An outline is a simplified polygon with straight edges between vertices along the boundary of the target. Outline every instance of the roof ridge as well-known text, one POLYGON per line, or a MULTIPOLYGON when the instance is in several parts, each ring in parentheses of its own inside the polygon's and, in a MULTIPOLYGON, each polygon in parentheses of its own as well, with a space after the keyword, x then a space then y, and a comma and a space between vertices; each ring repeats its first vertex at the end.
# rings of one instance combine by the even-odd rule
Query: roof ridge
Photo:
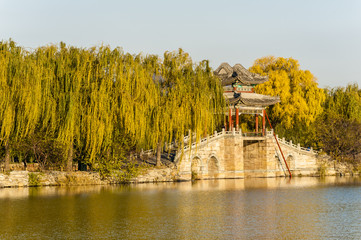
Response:
POLYGON ((232 68, 228 63, 223 62, 214 72, 214 74, 220 78, 223 86, 228 85, 230 85, 235 82, 240 82, 246 85, 257 84, 263 83, 267 81, 268 81, 268 77, 253 73, 249 71, 240 64, 239 63, 235 64, 232 68))

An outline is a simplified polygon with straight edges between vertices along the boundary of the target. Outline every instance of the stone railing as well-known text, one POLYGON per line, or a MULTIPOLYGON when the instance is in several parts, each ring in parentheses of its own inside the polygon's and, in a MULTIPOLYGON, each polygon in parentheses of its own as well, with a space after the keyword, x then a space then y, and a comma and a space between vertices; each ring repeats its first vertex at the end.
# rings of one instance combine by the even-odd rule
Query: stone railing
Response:
MULTIPOLYGON (((190 138, 190 135, 184 137, 183 140, 185 146, 183 147, 183 151, 185 151, 200 145, 201 144, 206 143, 209 141, 217 139, 223 136, 237 135, 240 136, 250 138, 254 137, 256 138, 263 137, 273 137, 274 133, 272 129, 270 131, 266 131, 266 136, 263 136, 263 132, 242 132, 241 130, 237 131, 233 127, 232 131, 225 131, 225 129, 223 129, 219 132, 215 131, 213 135, 210 135, 197 141, 196 140, 196 135, 197 134, 193 133, 190 138), (189 141, 191 141, 191 144, 189 144, 189 141)), ((299 151, 301 151, 309 153, 319 153, 311 148, 306 148, 302 147, 298 144, 296 145, 292 143, 292 141, 287 142, 284 138, 280 138, 276 135, 277 138, 280 143, 299 151)), ((154 155, 156 151, 152 150, 146 150, 148 151, 144 151, 140 154, 145 155, 154 155)), ((174 142, 167 145, 167 149, 171 149, 178 144, 174 142)))
POLYGON ((192 139, 196 138, 196 134, 194 132, 191 136, 190 138, 191 131, 189 131, 189 135, 184 137, 183 140, 184 143, 188 142, 191 138, 192 139))
MULTIPOLYGON (((223 136, 230 136, 230 135, 246 137, 266 137, 264 136, 263 136, 262 132, 257 132, 259 133, 253 132, 246 132, 244 133, 240 130, 236 131, 235 127, 234 129, 233 127, 232 131, 225 131, 225 129, 221 129, 223 130, 219 132, 215 131, 213 135, 208 136, 205 138, 198 140, 200 141, 195 141, 191 144, 186 145, 183 149, 184 151, 194 147, 200 144, 208 142, 208 141, 217 139, 223 136)), ((266 131, 266 136, 268 137, 273 135, 273 131, 266 131)))
POLYGON ((299 143, 296 145, 297 144, 293 144, 292 140, 288 141, 285 140, 285 138, 279 138, 277 134, 276 137, 279 143, 287 146, 288 147, 292 148, 301 152, 303 152, 316 154, 320 153, 319 152, 315 150, 314 151, 312 147, 309 148, 301 147, 299 143))
MULTIPOLYGON (((213 135, 210 135, 197 141, 194 139, 196 139, 196 135, 197 134, 193 133, 190 138, 190 135, 184 137, 183 139, 184 145, 183 150, 187 150, 196 146, 199 144, 205 143, 210 140, 213 140, 222 136, 236 135, 246 137, 264 137, 261 131, 257 133, 255 132, 246 132, 244 133, 240 130, 236 131, 234 127, 232 131, 225 131, 225 129, 219 132, 215 131, 213 135), (192 143, 188 145, 189 141, 192 141, 192 143)), ((156 152, 153 150, 149 150, 145 151, 142 151, 141 155, 152 155, 156 152)), ((166 147, 169 149, 171 149, 177 144, 173 142, 166 147)), ((273 131, 266 131, 266 136, 268 137, 273 135, 273 131)))
POLYGON ((208 136, 205 138, 201 139, 197 142, 198 141, 194 141, 193 143, 185 145, 183 148, 183 150, 187 150, 196 146, 199 144, 204 143, 210 140, 213 140, 220 137, 221 136, 225 135, 229 134, 228 135, 233 133, 233 131, 224 131, 224 130, 220 132, 215 131, 213 135, 208 136))
POLYGON ((145 151, 141 151, 141 155, 153 155, 154 154, 154 150, 152 149, 145 151))

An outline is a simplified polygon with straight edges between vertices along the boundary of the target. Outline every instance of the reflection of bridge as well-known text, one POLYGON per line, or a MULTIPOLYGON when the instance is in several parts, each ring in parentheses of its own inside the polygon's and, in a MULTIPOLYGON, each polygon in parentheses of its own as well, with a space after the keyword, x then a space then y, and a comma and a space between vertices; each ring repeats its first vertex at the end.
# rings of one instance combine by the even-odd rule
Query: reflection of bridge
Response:
MULTIPOLYGON (((270 177, 283 176, 287 175, 286 168, 276 144, 272 131, 268 131, 264 137, 261 133, 243 133, 234 129, 231 131, 226 131, 216 132, 211 136, 209 136, 196 142, 189 142, 189 137, 185 139, 185 146, 182 151, 178 152, 175 158, 175 162, 180 174, 185 177, 190 177, 192 174, 198 178, 232 178, 255 177, 270 177)), ((299 144, 295 145, 291 142, 287 142, 283 139, 278 139, 285 157, 292 173, 307 175, 317 173, 317 168, 316 157, 317 153, 311 149, 302 148, 299 144)))

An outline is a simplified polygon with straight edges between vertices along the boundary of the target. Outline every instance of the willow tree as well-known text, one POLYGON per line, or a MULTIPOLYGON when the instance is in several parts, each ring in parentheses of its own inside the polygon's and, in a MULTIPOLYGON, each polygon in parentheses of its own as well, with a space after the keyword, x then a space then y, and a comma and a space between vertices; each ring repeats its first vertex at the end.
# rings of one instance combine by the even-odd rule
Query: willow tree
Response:
POLYGON ((223 90, 217 78, 213 76, 206 60, 198 64, 193 64, 191 58, 180 48, 178 52, 165 52, 161 71, 161 75, 159 84, 160 100, 158 105, 154 112, 153 122, 152 126, 156 134, 153 137, 153 142, 157 142, 157 165, 160 165, 160 155, 162 146, 164 141, 170 142, 175 139, 182 143, 183 137, 189 129, 197 133, 198 138, 208 132, 212 132, 220 121, 220 115, 216 113, 222 112, 224 105, 223 90))
POLYGON ((37 51, 34 53, 27 52, 10 40, 11 41, 1 43, 1 53, 2 63, 0 67, 1 71, 1 85, 0 92, 4 97, 1 98, 1 111, 0 115, 1 141, 5 146, 6 151, 5 158, 5 163, 6 169, 8 169, 10 158, 10 151, 11 146, 18 148, 25 140, 34 135, 34 132, 41 132, 43 128, 47 128, 49 119, 45 117, 45 108, 51 105, 46 97, 46 93, 52 90, 47 84, 52 81, 52 76, 48 74, 50 61, 41 59, 37 51))
MULTIPOLYGON (((68 155, 71 160, 72 156, 73 140, 80 136, 79 113, 81 110, 79 100, 81 95, 76 87, 80 85, 80 81, 79 68, 76 61, 80 62, 77 49, 70 49, 66 48, 65 44, 61 43, 60 49, 55 45, 37 48, 32 54, 32 58, 35 59, 37 68, 41 71, 34 77, 40 88, 37 92, 41 97, 42 101, 39 105, 40 117, 37 125, 37 131, 41 131, 43 139, 48 139, 55 140, 60 144, 65 146, 64 155, 68 155)), ((72 167, 72 161, 66 164, 69 171, 72 167)))
POLYGON ((1 145, 5 147, 5 169, 9 170, 11 146, 17 142, 31 134, 35 130, 40 114, 39 105, 41 101, 41 87, 36 80, 36 76, 39 70, 34 62, 23 49, 10 40, 7 42, 0 42, 0 139, 1 145))
POLYGON ((14 87, 18 87, 17 84, 19 79, 15 79, 19 73, 17 67, 22 64, 20 63, 22 55, 20 48, 16 47, 14 42, 0 42, 0 125, 1 129, 0 134, 1 145, 5 147, 5 170, 8 171, 9 169, 10 157, 10 142, 15 135, 16 137, 17 133, 15 124, 17 101, 17 93, 12 91, 14 87))
POLYGON ((256 73, 263 75, 267 75, 270 79, 265 83, 261 84, 256 87, 256 91, 262 94, 267 94, 273 96, 280 96, 282 102, 271 107, 270 108, 269 116, 276 127, 280 134, 303 143, 311 143, 314 139, 310 139, 313 131, 312 126, 318 116, 322 113, 323 109, 322 105, 325 100, 325 94, 323 90, 319 88, 315 78, 310 71, 301 69, 297 60, 290 58, 272 57, 266 57, 256 60, 250 71, 256 73))
MULTIPOLYGON (((56 150, 57 155, 62 154, 56 161, 58 166, 64 166, 71 172, 74 158, 90 165, 95 169, 114 169, 124 166, 125 155, 131 151, 150 148, 158 148, 159 158, 164 142, 180 141, 189 128, 197 133, 198 137, 213 130, 217 125, 224 103, 221 86, 213 75, 206 61, 194 65, 189 56, 181 50, 171 53, 164 53, 164 60, 154 54, 148 56, 125 54, 118 48, 114 49, 104 46, 86 49, 67 46, 63 43, 37 48, 29 53, 11 41, 0 43, 0 133, 1 147, 7 151, 5 155, 7 170, 10 161, 11 143, 31 140, 42 141, 40 145, 42 154, 33 153, 39 162, 41 157, 55 156, 47 153, 56 150)), ((29 151, 23 148, 18 151, 29 151)))

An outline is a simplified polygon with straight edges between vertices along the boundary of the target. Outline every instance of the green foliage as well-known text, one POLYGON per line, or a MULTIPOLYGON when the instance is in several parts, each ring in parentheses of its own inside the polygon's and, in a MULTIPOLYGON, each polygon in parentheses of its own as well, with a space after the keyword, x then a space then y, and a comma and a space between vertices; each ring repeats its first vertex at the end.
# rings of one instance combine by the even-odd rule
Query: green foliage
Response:
POLYGON ((324 163, 320 165, 318 169, 319 176, 322 178, 324 178, 326 176, 327 168, 327 164, 324 163))
POLYGON ((349 84, 345 87, 338 87, 330 89, 326 89, 327 99, 326 97, 325 107, 324 107, 328 114, 337 114, 347 119, 353 120, 360 121, 361 113, 361 90, 359 89, 357 84, 349 84))
POLYGON ((37 173, 28 173, 28 178, 29 186, 40 186, 40 175, 37 173))
POLYGON ((113 162, 105 161, 101 162, 103 163, 98 163, 95 168, 96 171, 100 173, 100 174, 103 179, 107 179, 113 182, 118 183, 128 183, 132 179, 139 175, 143 168, 143 166, 138 166, 135 162, 127 160, 122 160, 124 161, 111 161, 113 162))
POLYGON ((126 183, 130 182, 130 180, 138 176, 142 170, 143 169, 141 166, 137 166, 135 163, 129 162, 131 163, 126 164, 124 168, 122 170, 115 173, 114 171, 113 173, 113 177, 115 177, 116 181, 120 183, 126 183))
POLYGON ((320 115, 317 122, 316 130, 320 147, 328 154, 338 161, 347 161, 355 164, 360 161, 361 151, 361 120, 361 90, 359 89, 357 84, 349 84, 345 87, 338 87, 325 90, 326 94, 326 100, 324 106, 324 113, 320 115))
POLYGON ((222 88, 219 82, 213 75, 207 61, 194 64, 188 54, 180 50, 176 52, 166 52, 163 59, 157 56, 129 55, 118 48, 112 49, 106 46, 96 47, 86 49, 69 46, 63 43, 38 48, 30 52, 26 51, 11 41, 0 42, 0 149, 16 149, 11 153, 20 155, 25 159, 33 159, 44 167, 71 168, 74 158, 106 174, 116 169, 122 168, 126 157, 130 152, 142 149, 156 148, 158 144, 179 140, 191 130, 199 136, 212 132, 221 121, 221 114, 215 114, 223 111, 224 102, 222 88))

